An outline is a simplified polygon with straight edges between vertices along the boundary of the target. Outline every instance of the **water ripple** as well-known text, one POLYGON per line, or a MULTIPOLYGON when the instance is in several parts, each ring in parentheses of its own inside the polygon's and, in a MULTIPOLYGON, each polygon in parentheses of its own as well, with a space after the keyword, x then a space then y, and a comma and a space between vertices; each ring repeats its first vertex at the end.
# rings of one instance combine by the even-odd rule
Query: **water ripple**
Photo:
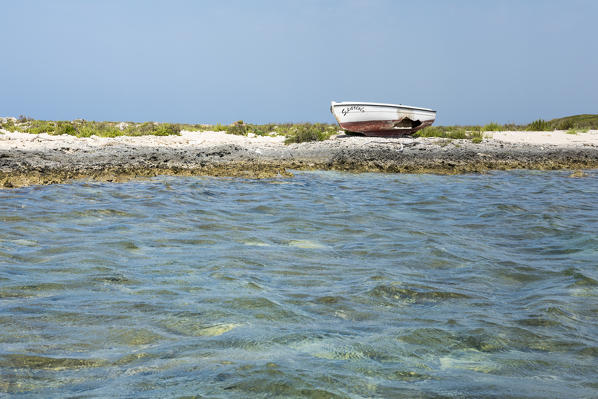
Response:
POLYGON ((160 177, 145 181, 116 184, 86 182, 0 191, 0 393, 26 397, 175 397, 179 396, 355 398, 366 397, 597 397, 596 370, 598 366, 598 207, 598 175, 593 170, 583 179, 570 179, 567 172, 514 171, 462 176, 355 174, 299 171, 293 179, 258 180, 160 177))

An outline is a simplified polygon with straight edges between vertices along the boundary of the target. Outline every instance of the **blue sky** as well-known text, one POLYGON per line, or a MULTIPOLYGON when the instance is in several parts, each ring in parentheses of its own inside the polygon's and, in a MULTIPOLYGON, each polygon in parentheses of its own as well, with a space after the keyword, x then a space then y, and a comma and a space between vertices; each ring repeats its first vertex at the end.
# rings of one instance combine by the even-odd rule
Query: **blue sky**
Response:
POLYGON ((598 113, 598 1, 401 1, 397 0, 289 1, 199 1, 23 0, 3 1, 0 28, 0 115, 27 115, 40 119, 69 119, 184 122, 191 123, 228 123, 241 119, 250 122, 333 122, 328 102, 356 100, 400 103, 437 109, 439 124, 520 123, 581 113, 598 113))

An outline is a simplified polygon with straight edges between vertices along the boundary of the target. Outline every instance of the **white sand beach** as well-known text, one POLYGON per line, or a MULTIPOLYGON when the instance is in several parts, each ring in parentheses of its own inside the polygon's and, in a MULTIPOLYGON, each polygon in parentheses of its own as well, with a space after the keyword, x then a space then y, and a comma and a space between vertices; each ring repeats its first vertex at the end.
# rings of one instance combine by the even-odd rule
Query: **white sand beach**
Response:
MULTIPOLYGON (((222 131, 214 132, 182 131, 180 135, 164 136, 136 136, 100 137, 94 136, 86 138, 80 138, 70 135, 33 134, 0 130, 0 150, 18 149, 32 151, 40 151, 58 149, 80 150, 104 148, 115 146, 184 148, 206 148, 224 145, 236 145, 255 151, 287 150, 296 146, 284 145, 284 136, 256 136, 252 134, 245 136, 228 134, 222 131)), ((544 131, 540 132, 524 131, 508 131, 488 132, 484 134, 485 142, 498 142, 539 146, 563 146, 567 147, 586 146, 598 146, 598 129, 569 135, 566 131, 544 131)), ((316 143, 323 148, 329 146, 356 147, 363 148, 373 145, 384 143, 432 143, 446 139, 436 138, 394 138, 347 136, 342 133, 326 141, 316 143)), ((457 143, 462 140, 453 140, 457 143)))
POLYGON ((566 131, 558 130, 553 131, 511 131, 487 132, 486 135, 492 139, 503 142, 536 145, 576 146, 581 145, 589 145, 598 146, 598 130, 590 130, 587 132, 578 132, 574 134, 570 134, 566 131))

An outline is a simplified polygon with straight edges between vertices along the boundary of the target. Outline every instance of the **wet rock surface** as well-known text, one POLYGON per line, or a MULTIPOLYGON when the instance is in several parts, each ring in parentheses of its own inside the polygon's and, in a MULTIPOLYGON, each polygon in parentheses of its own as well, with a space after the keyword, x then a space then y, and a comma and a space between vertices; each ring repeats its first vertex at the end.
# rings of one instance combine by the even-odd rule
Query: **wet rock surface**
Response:
POLYGON ((442 174, 475 173, 498 169, 588 169, 598 167, 598 147, 591 144, 559 145, 543 145, 519 143, 508 143, 490 139, 477 144, 467 140, 452 140, 432 138, 404 138, 400 139, 338 136, 326 141, 285 145, 280 137, 260 137, 256 138, 210 133, 187 133, 183 136, 163 137, 106 138, 80 139, 74 137, 18 134, 0 134, 0 187, 9 188, 29 185, 58 183, 87 178, 100 181, 124 181, 134 178, 144 178, 160 175, 201 175, 261 178, 292 175, 289 170, 323 169, 356 172, 420 173, 438 173, 442 174))

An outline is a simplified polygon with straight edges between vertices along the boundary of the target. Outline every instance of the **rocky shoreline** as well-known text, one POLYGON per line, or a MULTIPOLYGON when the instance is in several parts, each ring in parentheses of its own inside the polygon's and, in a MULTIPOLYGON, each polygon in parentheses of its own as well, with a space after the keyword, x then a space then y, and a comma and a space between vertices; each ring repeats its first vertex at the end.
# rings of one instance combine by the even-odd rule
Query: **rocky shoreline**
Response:
POLYGON ((334 170, 354 172, 420 173, 454 174, 461 173, 481 173, 491 170, 526 169, 569 169, 574 170, 598 168, 598 130, 569 137, 561 135, 556 142, 552 136, 542 140, 540 132, 498 133, 490 135, 479 144, 466 140, 452 140, 436 138, 380 138, 339 135, 325 141, 285 145, 284 138, 264 136, 252 137, 231 135, 220 132, 184 132, 179 136, 150 136, 109 138, 39 135, 0 131, 0 187, 9 188, 42 184, 63 183, 78 179, 116 182, 162 175, 198 175, 264 178, 293 175, 288 170, 334 170), (526 133, 534 139, 527 140, 526 133))

